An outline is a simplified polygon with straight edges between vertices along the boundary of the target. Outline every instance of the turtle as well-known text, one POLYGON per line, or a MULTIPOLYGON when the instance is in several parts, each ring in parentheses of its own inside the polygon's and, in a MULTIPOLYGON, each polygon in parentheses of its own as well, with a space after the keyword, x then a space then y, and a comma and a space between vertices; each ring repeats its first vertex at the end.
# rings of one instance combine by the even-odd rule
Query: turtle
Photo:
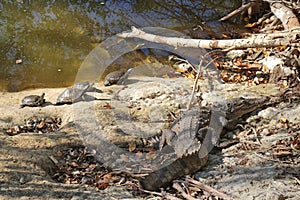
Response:
POLYGON ((80 82, 76 83, 73 85, 73 89, 77 90, 81 90, 85 92, 93 86, 94 84, 95 83, 91 82, 85 81, 87 82, 80 82))
POLYGON ((128 78, 129 74, 132 69, 131 67, 130 69, 129 69, 125 72, 120 70, 112 72, 106 75, 104 82, 104 86, 110 86, 116 84, 123 84, 123 81, 128 78))
POLYGON ((26 106, 33 107, 41 106, 44 102, 45 104, 45 98, 44 100, 45 93, 41 93, 43 94, 41 96, 37 95, 31 95, 27 96, 22 99, 22 103, 20 107, 22 108, 26 106))
POLYGON ((72 104, 72 103, 80 101, 85 92, 90 88, 91 88, 94 83, 88 82, 81 82, 79 83, 75 83, 73 87, 65 89, 62 93, 58 96, 56 104, 58 105, 63 104, 72 104))

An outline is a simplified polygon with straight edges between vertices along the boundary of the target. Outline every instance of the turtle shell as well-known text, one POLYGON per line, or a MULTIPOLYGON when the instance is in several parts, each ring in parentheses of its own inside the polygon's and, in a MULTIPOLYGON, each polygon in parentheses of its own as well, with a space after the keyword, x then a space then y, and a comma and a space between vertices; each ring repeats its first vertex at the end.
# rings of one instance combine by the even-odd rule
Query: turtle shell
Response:
POLYGON ((90 82, 78 82, 80 83, 75 83, 73 87, 73 89, 86 92, 88 89, 94 85, 94 83, 90 82))
POLYGON ((70 104, 79 101, 83 95, 93 84, 94 83, 86 82, 82 82, 80 83, 76 83, 72 88, 68 88, 61 93, 58 97, 57 99, 57 103, 55 104, 70 104))
POLYGON ((66 89, 58 96, 56 104, 70 104, 74 101, 73 100, 72 96, 73 90, 72 88, 68 88, 66 89))
POLYGON ((41 96, 37 95, 30 95, 23 98, 22 101, 21 108, 26 107, 24 106, 34 107, 42 105, 45 101, 44 97, 45 95, 45 94, 44 92, 41 96))
POLYGON ((108 86, 112 85, 117 84, 117 83, 120 79, 125 73, 126 72, 119 71, 115 71, 113 72, 112 72, 108 74, 107 75, 105 78, 104 82, 104 86, 108 86))

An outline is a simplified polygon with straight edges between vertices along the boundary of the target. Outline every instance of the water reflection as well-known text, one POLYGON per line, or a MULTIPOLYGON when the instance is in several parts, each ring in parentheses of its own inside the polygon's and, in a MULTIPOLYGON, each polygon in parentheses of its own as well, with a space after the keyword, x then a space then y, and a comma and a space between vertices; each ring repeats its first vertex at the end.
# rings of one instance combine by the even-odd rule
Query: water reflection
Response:
POLYGON ((69 0, 52 1, 12 0, 0 1, 0 76, 1 90, 14 91, 37 87, 61 87, 73 84, 78 68, 88 53, 100 42, 106 38, 117 33, 128 29, 133 25, 139 27, 156 26, 174 29, 195 37, 216 37, 228 29, 227 25, 220 24, 215 21, 231 9, 238 6, 236 1, 218 1, 206 0, 202 1, 188 0, 163 0, 141 1, 137 0, 131 1, 127 0, 123 1, 111 0, 107 1, 69 0))

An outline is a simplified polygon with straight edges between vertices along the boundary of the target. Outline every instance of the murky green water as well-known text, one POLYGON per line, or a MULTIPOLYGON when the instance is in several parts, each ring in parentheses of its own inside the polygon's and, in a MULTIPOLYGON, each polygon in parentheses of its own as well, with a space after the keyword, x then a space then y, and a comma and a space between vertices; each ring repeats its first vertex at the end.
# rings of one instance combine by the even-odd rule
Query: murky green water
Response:
POLYGON ((104 1, 72 0, 5 0, 0 2, 0 82, 2 91, 17 91, 29 88, 44 87, 61 87, 73 84, 78 68, 88 53, 100 42, 110 36, 129 29, 133 25, 139 27, 155 26, 173 29, 183 32, 193 37, 200 37, 205 38, 216 37, 225 31, 233 29, 227 24, 220 24, 216 21, 235 7, 240 6, 238 1, 220 1, 206 0, 202 1, 188 0, 181 1, 167 0, 132 1, 128 0, 121 1, 113 0, 104 1), (198 25, 202 25, 203 21, 208 22, 204 26, 204 31, 192 30, 198 25))

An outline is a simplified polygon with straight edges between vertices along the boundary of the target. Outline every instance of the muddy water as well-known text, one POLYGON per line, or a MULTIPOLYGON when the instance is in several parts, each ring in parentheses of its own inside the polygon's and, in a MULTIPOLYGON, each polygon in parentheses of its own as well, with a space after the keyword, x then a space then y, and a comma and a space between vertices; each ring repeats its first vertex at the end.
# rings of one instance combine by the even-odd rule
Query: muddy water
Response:
POLYGON ((133 25, 139 27, 155 26, 173 29, 194 37, 211 38, 233 29, 227 24, 218 24, 216 20, 233 8, 239 6, 237 1, 195 1, 191 0, 181 1, 156 0, 150 1, 118 1, 114 0, 92 1, 86 0, 82 1, 64 0, 59 1, 51 0, 41 1, 25 0, 5 0, 0 2, 0 91, 18 91, 30 88, 69 86, 73 84, 78 68, 88 53, 102 41, 112 35, 127 30, 133 25))

